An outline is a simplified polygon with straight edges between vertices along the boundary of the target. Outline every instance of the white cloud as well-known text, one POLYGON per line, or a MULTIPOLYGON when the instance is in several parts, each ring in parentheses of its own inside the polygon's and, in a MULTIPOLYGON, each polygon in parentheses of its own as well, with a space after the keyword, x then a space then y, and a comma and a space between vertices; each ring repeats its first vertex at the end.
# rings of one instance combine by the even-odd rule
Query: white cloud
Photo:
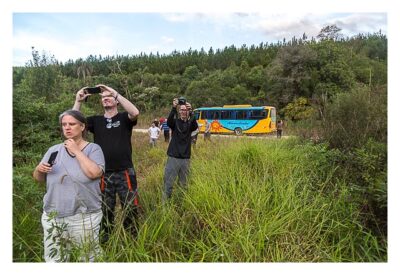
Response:
POLYGON ((283 38, 290 39, 294 36, 298 37, 305 33, 309 37, 317 34, 320 29, 317 25, 317 23, 310 20, 305 16, 301 17, 297 17, 281 15, 275 15, 271 17, 263 17, 259 19, 259 21, 249 28, 258 29, 266 36, 274 40, 282 40, 283 38))
POLYGON ((251 18, 247 22, 243 22, 243 28, 254 30, 258 29, 264 33, 266 37, 278 40, 282 40, 283 38, 290 39, 294 36, 299 37, 304 33, 309 37, 314 36, 315 38, 323 27, 329 24, 335 24, 342 29, 342 33, 348 36, 356 35, 361 32, 375 32, 380 29, 386 34, 386 17, 383 13, 379 14, 375 13, 361 14, 358 13, 349 15, 343 14, 330 15, 326 14, 305 14, 301 15, 287 14, 265 15, 261 15, 251 18))
POLYGON ((38 35, 30 32, 20 32, 14 36, 13 41, 14 52, 19 52, 17 60, 14 60, 14 64, 18 64, 22 65, 32 58, 31 52, 33 47, 40 52, 45 51, 49 55, 55 55, 56 59, 60 58, 64 54, 70 55, 78 51, 73 49, 70 44, 60 40, 56 40, 56 39, 38 35))
POLYGON ((43 35, 27 31, 21 31, 14 34, 13 43, 14 53, 19 53, 15 58, 13 64, 24 65, 27 61, 31 59, 31 47, 33 47, 41 53, 43 51, 50 55, 54 55, 57 60, 64 61, 71 59, 85 58, 90 55, 113 55, 117 54, 116 49, 118 49, 117 39, 115 39, 112 35, 117 33, 110 28, 105 27, 93 30, 90 33, 86 32, 79 34, 60 33, 60 36, 49 35, 43 35))
POLYGON ((85 58, 90 55, 99 55, 132 54, 137 54, 141 52, 151 52, 169 53, 175 49, 186 50, 190 47, 202 46, 218 48, 237 43, 251 44, 263 41, 274 42, 285 39, 290 40, 293 36, 300 37, 305 33, 309 37, 316 37, 321 29, 328 24, 335 24, 342 29, 342 33, 346 36, 354 35, 359 33, 374 32, 381 30, 386 34, 386 16, 382 13, 330 14, 282 13, 231 13, 215 12, 213 13, 166 13, 160 14, 166 21, 177 23, 172 28, 175 37, 157 34, 157 38, 140 29, 125 28, 124 26, 97 22, 92 24, 93 18, 84 24, 77 24, 72 27, 68 20, 63 17, 58 18, 55 14, 55 22, 63 20, 60 24, 49 24, 35 25, 34 30, 25 29, 14 33, 13 41, 14 45, 14 65, 24 65, 31 57, 31 45, 40 51, 50 51, 57 60, 64 61, 70 59, 85 58), (177 33, 186 29, 195 30, 196 33, 177 33), (68 26, 73 29, 70 33, 68 26), (203 41, 193 42, 198 39, 203 41), (208 41, 212 36, 213 40, 208 41), (21 58, 20 53, 24 53, 21 58), (60 30, 55 26, 59 26, 60 30), (39 28, 40 32, 36 32, 39 28))
POLYGON ((163 36, 161 38, 162 43, 165 44, 171 44, 175 42, 175 39, 171 37, 163 36))
POLYGON ((204 18, 206 14, 198 13, 164 13, 162 15, 164 19, 170 22, 180 22, 178 23, 194 21, 204 18))
POLYGON ((351 33, 355 34, 362 33, 368 33, 379 31, 380 28, 385 34, 387 31, 387 19, 385 15, 381 13, 382 14, 366 13, 359 13, 355 14, 351 14, 341 18, 336 18, 330 22, 335 24, 342 29, 344 33, 351 33))
POLYGON ((218 32, 223 32, 227 29, 243 31, 261 31, 268 39, 281 40, 284 38, 289 39, 294 36, 299 37, 306 33, 307 37, 317 36, 320 30, 325 26, 329 24, 335 24, 342 29, 343 34, 347 36, 351 36, 359 33, 374 32, 380 29, 385 33, 386 31, 386 16, 382 13, 372 13, 334 14, 314 13, 310 14, 304 13, 283 13, 279 14, 275 13, 220 13, 196 13, 164 14, 165 19, 172 22, 189 23, 197 22, 202 23, 207 23, 213 26, 214 30, 218 32))

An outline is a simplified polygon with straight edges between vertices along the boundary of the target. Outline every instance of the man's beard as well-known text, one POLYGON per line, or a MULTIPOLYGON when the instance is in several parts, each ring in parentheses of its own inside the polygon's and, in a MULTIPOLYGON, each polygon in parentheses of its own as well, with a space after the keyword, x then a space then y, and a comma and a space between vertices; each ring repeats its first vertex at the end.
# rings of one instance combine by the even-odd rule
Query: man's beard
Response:
POLYGON ((188 120, 188 116, 186 115, 185 117, 181 115, 180 114, 180 119, 186 121, 188 120))
POLYGON ((104 106, 104 109, 107 111, 111 110, 114 108, 111 106, 104 106))

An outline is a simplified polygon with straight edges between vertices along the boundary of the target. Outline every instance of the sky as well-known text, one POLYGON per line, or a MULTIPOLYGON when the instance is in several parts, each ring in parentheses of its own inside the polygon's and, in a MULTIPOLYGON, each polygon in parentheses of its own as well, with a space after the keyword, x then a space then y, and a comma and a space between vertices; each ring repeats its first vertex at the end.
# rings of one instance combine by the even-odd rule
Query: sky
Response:
POLYGON ((14 0, 1 0, 0 5, 0 77, 2 90, 0 114, 2 118, 0 141, 0 167, 2 174, 2 191, 0 197, 2 204, 0 234, 0 260, 3 270, 8 274, 64 274, 88 272, 136 272, 150 274, 160 271, 164 274, 268 274, 326 274, 381 274, 390 274, 399 269, 400 241, 398 211, 400 207, 400 191, 398 167, 400 160, 398 121, 399 113, 398 102, 400 59, 399 43, 400 11, 392 0, 204 0, 14 0), (204 264, 172 265, 168 264, 86 265, 66 265, 18 264, 12 263, 12 80, 12 67, 24 65, 31 57, 31 46, 40 52, 45 52, 64 62, 69 59, 85 58, 89 55, 135 55, 141 52, 167 54, 175 50, 221 48, 232 45, 238 46, 265 43, 273 43, 284 38, 301 37, 305 32, 308 37, 316 36, 325 24, 336 24, 345 36, 382 30, 389 38, 388 110, 389 140, 388 172, 389 180, 389 263, 365 264, 266 264, 210 265, 204 264))
POLYGON ((306 34, 308 38, 316 37, 324 26, 334 24, 338 26, 345 37, 350 37, 360 33, 371 34, 380 31, 387 34, 387 14, 375 12, 362 13, 358 12, 344 13, 302 13, 290 14, 284 13, 234 12, 186 12, 172 13, 140 12, 118 13, 24 13, 13 13, 13 66, 24 66, 32 57, 32 46, 41 53, 52 55, 59 61, 75 60, 80 58, 85 59, 90 55, 103 56, 151 54, 169 54, 175 50, 179 51, 198 50, 202 48, 207 52, 211 47, 215 50, 234 45, 238 47, 256 45, 263 43, 275 43, 284 39, 289 40, 294 36, 299 38, 306 34))

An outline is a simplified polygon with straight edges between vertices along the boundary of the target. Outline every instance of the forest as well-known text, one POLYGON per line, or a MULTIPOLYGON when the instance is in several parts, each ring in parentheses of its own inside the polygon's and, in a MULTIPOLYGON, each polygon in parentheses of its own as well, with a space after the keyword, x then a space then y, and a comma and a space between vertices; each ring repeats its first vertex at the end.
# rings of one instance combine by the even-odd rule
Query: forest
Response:
MULTIPOLYGON (((311 159, 303 158, 322 170, 302 179, 313 193, 320 187, 310 184, 318 181, 326 195, 321 202, 343 196, 343 207, 354 223, 347 228, 360 227, 352 243, 361 246, 342 254, 332 249, 329 255, 314 253, 316 248, 310 244, 311 254, 300 257, 300 249, 287 258, 268 250, 241 257, 240 252, 254 247, 236 247, 231 254, 225 250, 226 259, 220 259, 206 249, 203 255, 194 255, 189 253, 165 255, 139 242, 150 236, 142 235, 133 249, 143 248, 144 256, 114 255, 106 257, 105 261, 373 261, 387 261, 387 50, 387 36, 378 31, 372 34, 361 34, 351 37, 343 37, 341 29, 334 25, 323 27, 317 37, 295 37, 275 43, 262 42, 258 45, 227 46, 222 49, 175 51, 167 55, 147 54, 120 56, 89 56, 85 59, 61 61, 32 47, 32 58, 23 66, 13 68, 13 261, 40 261, 40 204, 45 188, 33 183, 31 173, 49 146, 61 142, 58 114, 72 107, 76 93, 81 87, 103 84, 113 87, 137 106, 141 113, 138 128, 148 128, 152 118, 167 115, 174 97, 185 96, 194 108, 230 104, 272 105, 277 108, 279 118, 285 121, 285 133, 295 138, 267 148, 260 144, 250 145, 241 144, 238 153, 252 169, 261 169, 257 165, 259 157, 277 146, 290 155, 294 152, 305 154, 300 145, 315 153, 311 159), (353 213, 348 213, 347 204, 350 200, 353 213), (361 234, 365 242, 358 244, 361 234), (253 158, 257 163, 250 163, 253 158), (37 205, 32 208, 26 205, 37 205)), ((161 147, 151 151, 134 153, 134 160, 148 164, 138 167, 138 173, 147 171, 151 165, 146 159, 147 153, 152 158, 159 157, 154 168, 158 179, 143 179, 152 192, 158 192, 154 184, 161 179, 163 160, 166 148, 161 147)), ((81 109, 87 115, 102 113, 101 106, 97 100, 91 98, 81 109)), ((203 219, 201 209, 197 207, 193 217, 182 216, 183 222, 193 223, 193 219, 203 219)), ((330 245, 340 243, 341 232, 327 236, 324 240, 330 245)), ((189 199, 201 199, 192 194, 185 202, 192 207, 194 202, 189 199)), ((296 166, 291 156, 286 162, 288 168, 296 166)), ((277 153, 271 157, 279 161, 284 153, 277 153)), ((144 225, 157 227, 153 219, 148 225, 144 217, 144 225)), ((304 162, 304 174, 312 167, 304 162)), ((182 251, 182 243, 176 242, 177 250, 182 251)), ((287 237, 275 238, 277 245, 287 237)), ((192 244, 185 243, 185 250, 189 251, 192 244)), ((194 185, 202 183, 200 179, 194 178, 194 185)), ((180 215, 172 208, 170 216, 180 215)), ((285 169, 285 165, 277 167, 275 163, 270 167, 285 169)), ((308 232, 311 228, 304 228, 302 232, 308 232)), ((280 246, 279 253, 286 250, 280 246)), ((185 236, 185 241, 194 237, 185 236)), ((310 211, 303 216, 309 218, 310 211)), ((284 179, 288 174, 280 174, 284 179)))

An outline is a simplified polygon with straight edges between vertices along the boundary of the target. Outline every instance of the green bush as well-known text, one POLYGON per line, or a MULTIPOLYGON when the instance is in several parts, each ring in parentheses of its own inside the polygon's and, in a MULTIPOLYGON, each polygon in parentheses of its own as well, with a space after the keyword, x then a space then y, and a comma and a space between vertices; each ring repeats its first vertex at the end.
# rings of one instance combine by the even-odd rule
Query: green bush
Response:
POLYGON ((360 86, 349 93, 342 93, 337 95, 333 102, 327 105, 322 120, 322 131, 321 136, 329 143, 331 147, 343 150, 349 150, 353 148, 362 148, 368 141, 371 138, 378 142, 386 143, 387 139, 387 96, 385 88, 372 90, 368 87, 364 86, 360 86))
POLYGON ((356 149, 351 153, 347 155, 347 164, 349 177, 351 180, 354 191, 354 199, 358 200, 365 218, 364 219, 365 225, 370 228, 381 232, 386 235, 387 233, 387 148, 386 144, 380 143, 370 139, 363 148, 356 149))
POLYGON ((315 121, 311 123, 312 127, 319 125, 321 140, 328 142, 331 148, 338 148, 341 152, 332 159, 332 163, 337 163, 340 167, 340 172, 343 178, 347 178, 353 200, 357 201, 358 205, 363 216, 363 222, 369 229, 380 231, 386 234, 387 230, 387 100, 386 87, 377 87, 373 89, 366 86, 359 86, 348 93, 338 94, 331 103, 327 105, 321 121, 315 121))

